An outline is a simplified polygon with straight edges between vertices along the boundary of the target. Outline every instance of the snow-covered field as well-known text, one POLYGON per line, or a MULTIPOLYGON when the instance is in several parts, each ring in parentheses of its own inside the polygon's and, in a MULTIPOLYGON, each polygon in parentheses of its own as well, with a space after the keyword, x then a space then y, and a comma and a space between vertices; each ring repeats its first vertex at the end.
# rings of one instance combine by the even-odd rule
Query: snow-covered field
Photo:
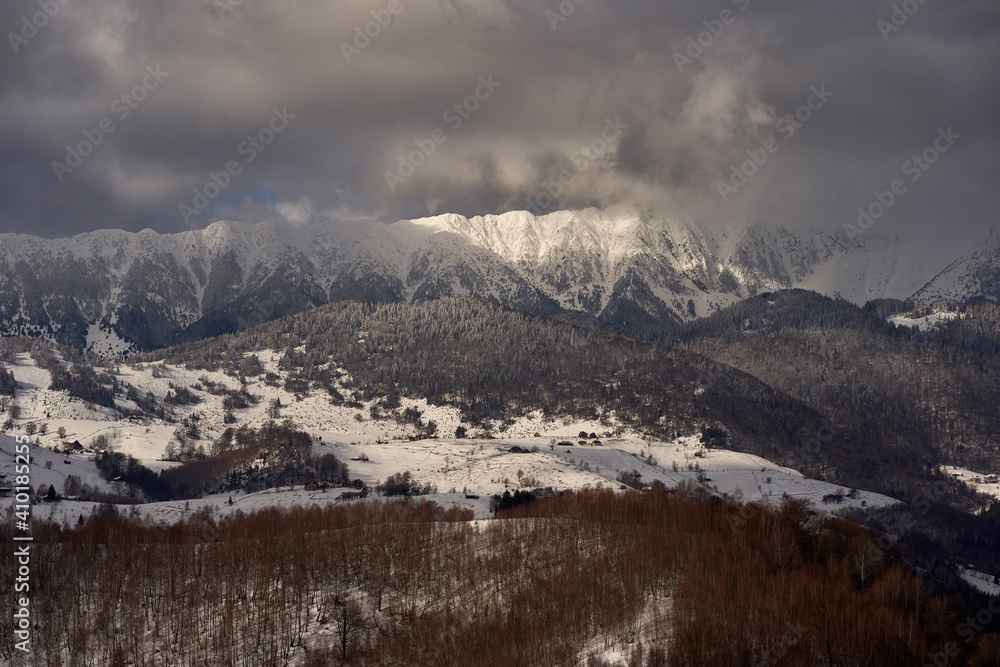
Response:
POLYGON ((989 574, 981 572, 971 568, 960 568, 960 576, 965 581, 981 592, 992 596, 996 596, 1000 595, 1000 585, 994 582, 995 578, 989 574))
POLYGON ((915 318, 904 315, 897 315, 889 318, 889 322, 897 326, 904 326, 912 328, 918 328, 921 332, 940 327, 944 323, 960 317, 959 313, 951 312, 937 312, 926 316, 915 318))
MULTIPOLYGON (((280 416, 313 436, 315 453, 332 453, 349 464, 351 479, 360 478, 372 487, 393 474, 409 471, 417 483, 438 489, 430 498, 443 504, 469 507, 481 518, 489 513, 488 497, 506 490, 544 488, 556 489, 621 488, 621 475, 630 475, 647 484, 658 480, 670 489, 685 481, 700 483, 715 493, 741 496, 745 500, 779 501, 784 496, 809 499, 818 509, 828 511, 885 505, 895 500, 863 491, 845 495, 851 490, 803 477, 799 472, 751 455, 702 447, 694 434, 667 443, 645 439, 610 422, 543 419, 538 413, 525 416, 504 429, 492 428, 492 438, 454 438, 461 421, 458 409, 404 399, 401 406, 419 408, 424 419, 436 422, 440 439, 405 440, 415 432, 412 426, 370 418, 367 403, 362 410, 333 405, 320 389, 299 400, 281 387, 268 386, 261 376, 248 380, 247 389, 260 400, 248 409, 234 411, 238 423, 259 426, 268 420, 267 408, 273 399, 281 401, 280 416), (596 433, 603 444, 579 446, 579 432, 596 433), (844 495, 841 502, 823 503, 824 496, 844 495)), ((49 390, 49 372, 36 368, 28 355, 20 355, 12 369, 20 385, 15 402, 22 409, 13 434, 25 434, 28 423, 47 424, 45 435, 35 434, 41 446, 33 449, 32 485, 55 485, 60 494, 67 474, 79 475, 82 481, 103 490, 114 490, 114 485, 99 478, 92 453, 57 455, 48 450, 74 440, 89 448, 97 434, 109 436, 112 449, 134 456, 155 471, 174 464, 161 460, 179 425, 158 420, 116 420, 114 413, 49 390)), ((204 509, 222 514, 269 505, 287 505, 335 501, 344 490, 306 491, 302 487, 276 489, 249 495, 238 493, 181 502, 148 503, 136 510, 167 521, 204 509)), ((206 380, 235 389, 240 387, 238 380, 225 374, 167 366, 134 368, 123 365, 115 370, 118 380, 161 399, 173 387, 193 388, 206 380)), ((193 389, 202 402, 176 408, 177 419, 197 414, 202 437, 196 442, 206 448, 224 430, 222 397, 193 389)), ((55 506, 38 506, 36 515, 71 521, 90 511, 92 503, 64 501, 55 506)), ((0 437, 0 475, 13 476, 13 437, 0 437)), ((257 353, 266 370, 278 373, 276 353, 265 350, 257 353)), ((471 437, 479 431, 467 425, 471 437)))
MULTIPOLYGON (((68 476, 75 475, 79 477, 80 481, 100 490, 110 492, 114 490, 111 483, 100 477, 91 457, 75 454, 57 454, 47 448, 31 446, 30 451, 31 462, 30 483, 36 488, 42 484, 49 486, 55 485, 58 493, 62 494, 65 481, 68 476)), ((0 436, 0 476, 6 476, 6 484, 10 484, 14 477, 15 455, 15 445, 14 438, 9 436, 0 436)))
POLYGON ((942 466, 941 470, 943 473, 969 485, 977 491, 984 494, 998 498, 1000 498, 1000 482, 990 482, 989 479, 995 478, 1000 479, 996 473, 983 473, 953 466, 942 466))

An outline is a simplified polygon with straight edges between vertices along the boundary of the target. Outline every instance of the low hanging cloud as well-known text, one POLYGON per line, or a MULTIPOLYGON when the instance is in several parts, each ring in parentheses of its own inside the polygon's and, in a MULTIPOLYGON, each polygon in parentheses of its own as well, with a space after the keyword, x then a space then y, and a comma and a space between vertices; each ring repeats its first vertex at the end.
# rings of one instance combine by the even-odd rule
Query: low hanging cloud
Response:
POLYGON ((551 0, 363 0, 262 3, 245 0, 53 0, 49 3, 17 1, 0 8, 8 51, 0 60, 0 230, 60 236, 102 228, 178 230, 203 227, 218 219, 283 219, 298 225, 321 219, 400 218, 447 212, 474 214, 631 204, 716 224, 747 221, 835 231, 945 125, 964 137, 881 222, 886 231, 929 231, 946 224, 974 236, 997 219, 998 91, 993 81, 1000 56, 1000 6, 982 2, 925 3, 901 20, 890 2, 802 3, 750 0, 666 3, 551 0), (734 192, 719 192, 754 154, 768 157, 734 192), (294 118, 278 133, 270 126, 276 110, 294 118), (824 86, 833 95, 815 110, 811 91, 824 86))

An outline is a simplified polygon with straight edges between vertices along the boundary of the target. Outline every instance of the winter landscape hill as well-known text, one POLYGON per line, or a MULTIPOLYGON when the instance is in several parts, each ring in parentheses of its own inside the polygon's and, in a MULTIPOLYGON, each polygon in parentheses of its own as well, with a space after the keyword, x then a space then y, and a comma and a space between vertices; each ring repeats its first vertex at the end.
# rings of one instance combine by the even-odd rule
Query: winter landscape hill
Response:
MULTIPOLYGON (((17 478, 13 436, 31 439, 29 471, 39 564, 35 585, 47 601, 36 608, 38 652, 52 662, 78 655, 108 665, 127 653, 135 664, 231 662, 253 665, 390 664, 495 665, 497 655, 520 655, 526 664, 715 664, 721 654, 732 665, 773 652, 815 665, 830 634, 839 654, 875 664, 906 664, 934 641, 932 617, 884 602, 900 586, 951 616, 990 591, 1000 533, 993 519, 964 512, 990 506, 971 478, 994 470, 945 468, 934 463, 953 455, 919 423, 911 428, 926 444, 883 443, 857 406, 807 392, 772 371, 771 384, 709 358, 718 340, 748 338, 766 366, 793 335, 821 330, 878 336, 880 346, 923 358, 934 345, 982 346, 972 309, 939 330, 894 326, 884 316, 905 306, 887 303, 874 310, 799 290, 762 295, 691 324, 674 345, 644 343, 463 297, 410 304, 333 303, 232 334, 95 365, 73 349, 30 338, 0 339, 0 401, 8 414, 0 440, 0 487, 17 478), (753 613, 761 597, 774 590, 798 591, 779 627, 753 613), (699 631, 711 618, 739 638, 720 647, 699 631), (815 597, 847 596, 824 616, 806 613, 815 597), (908 641, 896 643, 894 628, 912 613, 908 641), (238 616, 226 611, 238 599, 248 610, 238 616), (61 614, 71 614, 77 632, 67 632, 61 614), (721 597, 708 592, 717 581, 727 582, 721 597), (195 609, 204 631, 184 620, 195 609)), ((832 369, 803 356, 823 373, 857 362, 872 369, 878 356, 855 361, 847 338, 832 369)), ((925 368, 902 365, 897 382, 934 378, 925 368)), ((950 388, 968 387, 966 362, 955 359, 950 388)), ((944 405, 954 423, 973 420, 960 406, 944 405)), ((829 379, 846 392, 856 384, 850 372, 829 379)), ((920 400, 934 413, 943 399, 931 391, 920 400)), ((0 644, 0 656, 13 657, 10 641, 0 644)), ((989 643, 970 645, 965 652, 992 650, 989 643)))
POLYGON ((21 235, 0 235, 0 335, 42 335, 79 348, 112 356, 238 330, 281 316, 343 299, 402 304, 465 294, 534 314, 576 313, 626 327, 668 327, 703 316, 761 292, 800 287, 862 303, 879 298, 997 296, 996 235, 959 257, 918 251, 901 241, 869 234, 853 240, 843 234, 802 233, 751 225, 720 231, 634 209, 590 210, 534 216, 526 212, 472 218, 450 215, 385 224, 374 222, 331 222, 300 226, 272 223, 217 222, 203 230, 167 235, 152 232, 102 231, 53 240, 21 235))
MULTIPOLYGON (((386 224, 366 222, 296 226, 223 222, 184 234, 97 232, 63 240, 1 235, 0 493, 11 492, 25 473, 40 562, 33 585, 46 596, 34 609, 39 656, 56 665, 78 657, 93 664, 494 665, 499 654, 520 664, 611 665, 764 664, 918 664, 942 636, 931 610, 952 619, 1000 590, 1000 418, 1000 317, 995 236, 964 253, 916 253, 899 240, 799 233, 753 226, 714 231, 634 210, 466 218, 451 215, 386 224), (756 612, 760 600, 778 591, 781 624, 756 612), (231 612, 236 599, 250 611, 247 622, 231 612), (721 645, 702 630, 726 627, 721 645), (27 463, 14 453, 28 439, 27 463)), ((987 665, 1000 650, 989 634, 959 651, 987 665)), ((14 658, 10 617, 0 618, 0 658, 14 658)), ((0 539, 12 538, 11 521, 0 525, 0 539)))
MULTIPOLYGON (((891 299, 858 305, 804 290, 782 290, 736 302, 653 343, 527 313, 468 296, 399 303, 336 302, 228 334, 151 351, 118 363, 37 338, 0 338, 0 488, 10 487, 27 466, 38 563, 34 586, 46 594, 35 608, 37 653, 51 663, 82 656, 96 664, 198 663, 263 665, 388 664, 492 665, 515 654, 525 664, 622 665, 743 664, 772 653, 813 665, 830 649, 860 664, 911 664, 937 641, 931 614, 885 601, 902 588, 952 618, 994 591, 991 577, 1000 572, 1000 531, 995 476, 999 423, 986 406, 997 394, 997 306, 970 301, 930 324, 928 309, 891 299), (773 591, 790 591, 778 628, 753 610, 773 591), (720 645, 697 628, 724 625, 735 639, 720 645), (17 461, 13 436, 30 440, 27 465, 17 461), (894 639, 907 620, 908 640, 894 639)), ((994 644, 980 640, 963 651, 988 656, 994 644)), ((13 640, 0 642, 0 657, 14 658, 13 640)), ((0 538, 11 540, 13 522, 4 523, 0 538)), ((9 588, 0 591, 0 604, 11 605, 9 588)), ((3 566, 13 568, 12 550, 4 551, 3 566)), ((0 630, 13 637, 8 615, 0 630)))

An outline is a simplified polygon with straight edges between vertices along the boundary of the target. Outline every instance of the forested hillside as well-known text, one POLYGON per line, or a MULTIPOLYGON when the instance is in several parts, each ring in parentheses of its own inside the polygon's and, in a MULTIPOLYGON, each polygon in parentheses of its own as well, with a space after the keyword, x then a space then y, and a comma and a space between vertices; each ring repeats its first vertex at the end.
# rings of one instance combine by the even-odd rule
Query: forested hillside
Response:
POLYGON ((147 363, 163 360, 208 370, 225 368, 234 374, 247 373, 248 353, 265 349, 283 350, 281 365, 293 373, 287 381, 305 391, 327 391, 334 403, 346 400, 332 382, 371 403, 372 415, 397 409, 399 396, 424 397, 432 403, 456 405, 470 423, 498 430, 511 418, 537 409, 548 415, 614 419, 632 428, 668 437, 715 428, 711 441, 720 446, 757 454, 840 484, 905 495, 906 490, 924 485, 929 477, 925 459, 904 448, 882 448, 877 441, 862 438, 850 422, 826 417, 827 410, 812 408, 748 375, 667 344, 646 344, 539 318, 465 298, 410 305, 332 304, 243 332, 145 355, 138 359, 147 363))
MULTIPOLYGON (((1000 399, 1000 308, 990 303, 950 304, 952 318, 927 331, 887 323, 883 317, 912 308, 912 304, 879 302, 862 309, 845 302, 797 290, 760 296, 688 326, 680 338, 685 349, 737 368, 796 398, 840 424, 847 424, 886 455, 896 455, 922 466, 953 464, 991 472, 1000 466, 1000 413, 996 408, 1000 399)), ((911 315, 915 316, 931 312, 928 308, 911 315)))

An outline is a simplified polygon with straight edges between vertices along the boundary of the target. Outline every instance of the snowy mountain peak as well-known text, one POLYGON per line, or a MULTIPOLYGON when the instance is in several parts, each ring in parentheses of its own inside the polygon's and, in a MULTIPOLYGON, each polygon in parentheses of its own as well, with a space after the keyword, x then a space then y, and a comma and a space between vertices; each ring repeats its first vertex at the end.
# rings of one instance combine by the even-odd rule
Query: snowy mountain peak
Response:
POLYGON ((800 287, 861 302, 880 297, 958 298, 975 294, 998 298, 1000 239, 995 233, 960 258, 948 258, 871 234, 856 243, 843 235, 799 232, 750 224, 714 232, 695 223, 632 208, 616 207, 604 210, 559 211, 538 217, 525 210, 470 218, 449 214, 392 223, 327 221, 299 227, 273 221, 254 224, 220 220, 202 230, 162 235, 147 229, 135 234, 112 229, 52 241, 24 235, 0 235, 0 333, 50 336, 75 345, 119 349, 128 342, 142 349, 229 331, 336 300, 351 299, 400 303, 467 294, 538 314, 572 310, 618 324, 660 325, 706 315, 721 307, 763 291, 800 287))
POLYGON ((916 293, 914 298, 923 302, 941 299, 961 300, 971 295, 982 296, 994 301, 1000 301, 1000 236, 996 232, 995 228, 991 228, 985 239, 953 262, 930 280, 916 293))

